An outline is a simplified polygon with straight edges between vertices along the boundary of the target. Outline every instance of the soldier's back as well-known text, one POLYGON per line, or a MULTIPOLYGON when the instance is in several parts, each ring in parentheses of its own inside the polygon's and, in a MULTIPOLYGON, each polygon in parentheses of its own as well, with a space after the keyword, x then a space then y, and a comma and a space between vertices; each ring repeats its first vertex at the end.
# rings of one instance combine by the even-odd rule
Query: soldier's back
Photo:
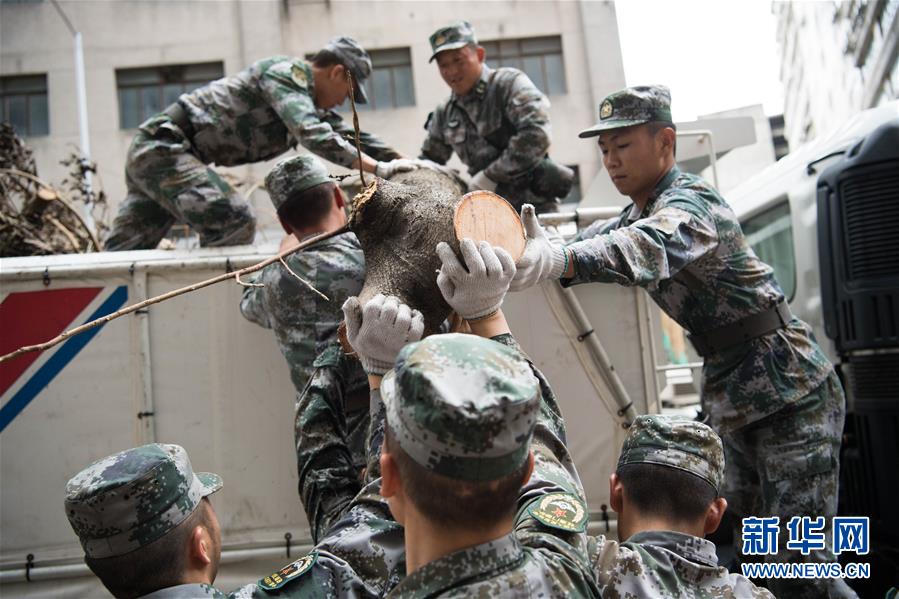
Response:
POLYGON ((350 296, 359 295, 365 276, 364 256, 358 241, 353 233, 344 233, 289 256, 286 261, 290 271, 278 262, 265 268, 258 282, 263 284, 263 301, 280 348, 291 369, 291 377, 297 390, 301 392, 314 369, 314 359, 336 338, 338 326, 343 319, 341 305, 350 296), (298 279, 297 275, 309 283, 316 291, 298 279))
POLYGON ((426 564, 405 578, 388 596, 393 598, 458 597, 493 597, 516 598, 551 597, 596 597, 595 589, 580 564, 552 551, 523 546, 513 533, 490 542, 458 551, 426 564))
MULTIPOLYGON (((193 129, 192 141, 196 154, 205 162, 228 167, 271 159, 283 153, 296 144, 283 121, 274 108, 273 90, 280 89, 308 95, 308 86, 311 81, 311 69, 305 61, 287 56, 273 56, 256 62, 239 73, 216 80, 180 97, 179 102, 186 110, 193 129)), ((314 109, 310 95, 308 107, 314 109)))
POLYGON ((629 597, 652 597, 656 599, 679 599, 774 598, 768 590, 755 585, 746 577, 728 572, 726 568, 718 565, 714 545, 711 541, 672 531, 646 531, 635 534, 623 543, 601 537, 591 539, 590 557, 595 569, 597 581, 605 598, 629 597))

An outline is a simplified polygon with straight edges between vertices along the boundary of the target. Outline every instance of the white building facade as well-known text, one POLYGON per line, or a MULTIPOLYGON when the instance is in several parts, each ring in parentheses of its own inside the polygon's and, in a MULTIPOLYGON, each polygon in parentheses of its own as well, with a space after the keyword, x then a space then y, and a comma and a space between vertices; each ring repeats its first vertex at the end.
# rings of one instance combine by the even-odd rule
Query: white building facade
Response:
POLYGON ((785 136, 791 148, 795 148, 818 135, 832 130, 860 111, 883 104, 899 96, 899 0, 849 0, 821 2, 774 2, 772 8, 778 19, 778 39, 781 49, 781 79, 784 85, 785 105, 785 136))

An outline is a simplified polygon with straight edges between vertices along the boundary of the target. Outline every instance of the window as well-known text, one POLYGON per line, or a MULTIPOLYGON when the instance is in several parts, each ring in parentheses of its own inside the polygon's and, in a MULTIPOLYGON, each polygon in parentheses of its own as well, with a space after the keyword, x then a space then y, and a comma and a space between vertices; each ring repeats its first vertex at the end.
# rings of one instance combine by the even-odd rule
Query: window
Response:
MULTIPOLYGON (((411 56, 409 48, 394 48, 368 51, 372 61, 372 74, 365 83, 368 99, 368 104, 357 104, 357 111, 389 109, 411 106, 415 105, 414 90, 411 63, 411 56)), ((349 99, 337 110, 347 113, 351 111, 349 99)))
POLYGON ((480 43, 486 50, 487 63, 497 66, 513 67, 524 71, 539 89, 548 95, 567 94, 567 89, 562 51, 561 36, 547 36, 543 37, 491 41, 480 43))
POLYGON ((182 93, 189 92, 213 80, 223 77, 223 65, 220 61, 210 63, 170 65, 142 68, 116 69, 116 77, 118 92, 120 129, 137 128, 142 122, 165 109, 169 105, 175 102, 182 93))
POLYGON ((11 123, 20 136, 43 136, 49 134, 48 102, 47 93, 47 79, 45 74, 39 75, 11 76, 0 77, 0 120, 11 123))
POLYGON ((774 207, 752 217, 742 224, 742 228, 749 243, 760 259, 773 267, 776 279, 781 286, 787 299, 791 301, 795 294, 796 284, 796 271, 793 236, 789 204, 785 196, 781 203, 774 207))

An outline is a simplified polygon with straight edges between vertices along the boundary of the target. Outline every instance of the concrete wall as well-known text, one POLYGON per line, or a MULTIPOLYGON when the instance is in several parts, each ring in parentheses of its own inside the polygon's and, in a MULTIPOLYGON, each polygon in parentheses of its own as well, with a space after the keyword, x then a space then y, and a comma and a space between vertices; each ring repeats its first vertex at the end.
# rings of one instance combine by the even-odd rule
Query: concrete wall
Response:
MULTIPOLYGON (((429 58, 428 36, 439 27, 460 18, 471 20, 481 40, 561 34, 568 94, 552 96, 553 156, 564 163, 580 165, 583 189, 599 170, 599 157, 593 145, 577 139, 576 132, 594 122, 597 102, 606 94, 625 85, 614 4, 605 2, 569 1, 425 2, 334 2, 311 0, 204 2, 146 0, 138 2, 60 0, 61 8, 83 36, 92 157, 99 163, 101 180, 114 210, 125 194, 124 157, 134 131, 119 129, 115 69, 222 60, 226 74, 235 73, 253 61, 277 53, 300 55, 314 51, 334 35, 345 34, 355 37, 368 49, 410 46, 416 103, 413 107, 361 113, 362 128, 380 134, 404 153, 417 155, 423 136, 423 125, 428 114, 449 92, 429 58)), ((27 139, 34 151, 40 175, 58 183, 65 173, 58 163, 78 141, 78 131, 72 36, 50 2, 0 3, 0 75, 47 73, 51 135, 27 139)), ((262 180, 270 163, 230 169, 237 177, 262 180)), ((264 192, 253 197, 262 224, 272 224, 272 212, 264 192)))

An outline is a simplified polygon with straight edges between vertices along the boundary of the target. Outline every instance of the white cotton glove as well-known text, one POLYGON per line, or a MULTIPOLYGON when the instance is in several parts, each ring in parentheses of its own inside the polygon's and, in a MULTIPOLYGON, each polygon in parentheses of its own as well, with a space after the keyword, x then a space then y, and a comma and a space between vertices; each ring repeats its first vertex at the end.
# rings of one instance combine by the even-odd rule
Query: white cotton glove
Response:
POLYGON ((488 177, 483 170, 473 176, 469 184, 469 192, 479 190, 484 190, 494 192, 497 186, 497 183, 488 177))
POLYGON ((402 347, 421 338, 424 330, 424 319, 421 313, 400 302, 397 297, 378 294, 361 307, 357 297, 349 297, 343 305, 346 328, 347 339, 359 358, 366 373, 376 375, 382 375, 392 368, 398 354, 402 347))
POLYGON ((533 205, 529 204, 524 204, 521 211, 521 219, 526 231, 527 239, 525 251, 516 264, 517 269, 509 290, 518 291, 526 289, 548 279, 559 279, 565 271, 567 264, 566 252, 562 243, 550 238, 540 224, 535 213, 533 205))
POLYGON ((410 171, 419 168, 415 160, 403 158, 399 158, 386 162, 381 161, 376 163, 375 171, 375 175, 381 178, 388 179, 397 173, 410 171))
POLYGON ((460 248, 464 263, 464 267, 448 244, 444 242, 438 244, 436 250, 442 264, 437 279, 437 283, 445 300, 458 315, 467 320, 472 320, 492 315, 500 308, 516 270, 514 262, 510 254, 500 247, 492 247, 487 241, 481 241, 476 245, 474 241, 466 238, 460 242, 460 248))

